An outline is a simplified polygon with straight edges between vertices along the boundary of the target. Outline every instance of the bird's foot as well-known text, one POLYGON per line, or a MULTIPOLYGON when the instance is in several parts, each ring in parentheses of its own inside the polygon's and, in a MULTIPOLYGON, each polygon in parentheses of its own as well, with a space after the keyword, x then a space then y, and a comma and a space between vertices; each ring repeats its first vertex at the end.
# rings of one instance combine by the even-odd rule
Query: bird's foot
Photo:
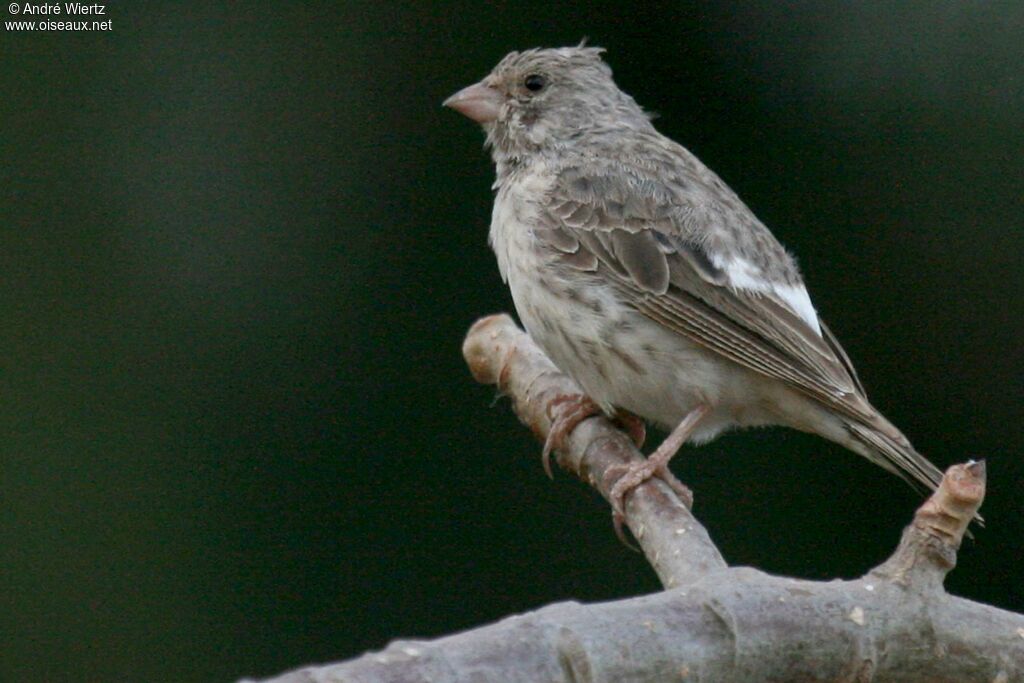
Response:
MULTIPOLYGON (((559 450, 565 447, 565 441, 578 424, 589 417, 604 414, 601 408, 590 398, 581 394, 564 394, 555 397, 549 404, 549 416, 553 421, 542 452, 542 463, 545 471, 549 478, 553 478, 550 462, 550 455, 553 450, 559 450)), ((630 412, 619 409, 611 419, 630 436, 637 448, 642 447, 646 437, 646 429, 643 420, 630 412)))
POLYGON ((622 528, 625 521, 625 497, 639 485, 654 477, 659 477, 670 487, 688 509, 693 507, 693 492, 673 474, 668 467, 668 463, 674 453, 665 458, 655 457, 660 454, 656 452, 643 461, 637 461, 626 464, 611 466, 605 472, 605 480, 615 480, 608 495, 613 513, 613 522, 617 536, 627 544, 622 528))
POLYGON ((606 482, 614 481, 609 492, 609 499, 613 512, 613 521, 617 535, 625 542, 622 526, 625 520, 625 496, 641 484, 656 476, 660 477, 676 494, 680 500, 689 510, 693 507, 693 492, 672 474, 668 467, 669 462, 711 408, 705 405, 699 405, 682 420, 656 450, 642 462, 635 462, 609 467, 604 474, 606 482))
POLYGON ((614 483, 609 494, 613 510, 617 516, 623 517, 625 508, 624 503, 626 495, 641 484, 654 477, 659 477, 673 490, 687 508, 692 508, 693 500, 693 492, 673 474, 668 467, 668 459, 662 462, 650 457, 643 461, 609 467, 606 471, 605 478, 609 480, 614 479, 614 483))
POLYGON ((544 470, 549 478, 553 478, 550 462, 550 455, 553 450, 560 450, 564 448, 566 439, 580 422, 592 416, 603 414, 599 406, 590 398, 582 394, 562 394, 552 399, 548 407, 548 414, 552 423, 542 451, 542 462, 544 470))

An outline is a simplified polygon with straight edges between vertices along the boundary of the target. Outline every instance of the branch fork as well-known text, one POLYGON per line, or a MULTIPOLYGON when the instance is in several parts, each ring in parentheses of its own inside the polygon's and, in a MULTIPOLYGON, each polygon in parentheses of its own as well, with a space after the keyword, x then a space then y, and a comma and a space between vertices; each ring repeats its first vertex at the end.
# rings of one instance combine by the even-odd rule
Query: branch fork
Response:
MULTIPOLYGON (((562 603, 434 641, 395 641, 381 652, 330 665, 302 669, 271 680, 278 683, 347 682, 537 682, 592 683, 622 681, 817 681, 943 683, 1024 681, 1024 616, 946 594, 943 578, 955 566, 957 550, 985 495, 985 462, 970 462, 949 468, 936 492, 919 507, 892 556, 858 580, 819 582, 777 577, 749 568, 729 567, 706 531, 668 485, 656 478, 643 482, 626 498, 625 521, 666 590, 658 594, 599 604, 562 603)), ((506 315, 493 315, 474 323, 463 345, 463 353, 476 381, 495 385, 510 398, 516 413, 543 443, 552 429, 552 409, 560 397, 582 393, 506 315)), ((556 462, 608 497, 615 480, 607 472, 643 458, 631 439, 602 416, 582 420, 565 440, 556 462)))

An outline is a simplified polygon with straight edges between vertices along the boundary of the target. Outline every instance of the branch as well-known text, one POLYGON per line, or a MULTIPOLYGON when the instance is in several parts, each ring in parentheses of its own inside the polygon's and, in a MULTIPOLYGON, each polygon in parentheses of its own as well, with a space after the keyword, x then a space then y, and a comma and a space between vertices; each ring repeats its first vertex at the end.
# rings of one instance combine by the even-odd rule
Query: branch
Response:
MULTIPOLYGON (((627 499, 626 521, 666 587, 677 587, 659 594, 600 604, 562 603, 434 641, 395 641, 384 650, 341 663, 303 669, 272 679, 275 683, 463 681, 483 682, 742 681, 875 681, 946 683, 973 681, 1001 683, 1024 680, 1024 616, 948 595, 942 586, 970 520, 983 502, 985 486, 984 462, 951 466, 938 489, 917 511, 891 558, 858 580, 817 582, 775 577, 750 568, 728 567, 705 531, 664 483, 645 482, 627 499)), ((493 383, 510 396, 517 414, 542 440, 551 426, 552 398, 579 391, 506 316, 490 316, 472 326, 463 351, 477 381, 493 383)), ((576 428, 557 462, 607 495, 604 473, 612 465, 641 457, 628 438, 602 418, 590 418, 576 428)))
MULTIPOLYGON (((553 399, 583 392, 578 385, 558 370, 530 338, 506 314, 482 318, 471 328, 463 345, 463 353, 476 381, 486 384, 496 384, 501 392, 511 397, 514 410, 521 420, 543 441, 551 428, 553 399)), ((727 565, 705 530, 669 486, 656 477, 638 486, 626 499, 626 522, 665 588, 673 588, 727 565)), ((558 465, 595 487, 607 501, 614 479, 604 476, 610 467, 644 459, 632 440, 604 417, 592 417, 579 424, 567 440, 567 450, 557 454, 558 465)))

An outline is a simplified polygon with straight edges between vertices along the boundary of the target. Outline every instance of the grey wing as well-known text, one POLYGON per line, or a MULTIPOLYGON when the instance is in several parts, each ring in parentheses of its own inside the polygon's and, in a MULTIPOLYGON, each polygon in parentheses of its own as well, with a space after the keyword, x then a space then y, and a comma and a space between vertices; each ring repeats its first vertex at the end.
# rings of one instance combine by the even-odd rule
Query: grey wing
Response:
POLYGON ((849 376, 853 381, 861 395, 866 396, 866 392, 852 363, 845 351, 840 344, 838 340, 824 321, 819 319, 821 330, 824 338, 826 342, 833 351, 837 358, 843 365, 849 376))
POLYGON ((542 224, 536 236, 569 265, 586 270, 601 270, 627 301, 647 317, 749 369, 780 380, 841 413, 858 420, 870 420, 874 414, 846 355, 831 334, 817 319, 791 258, 734 194, 692 157, 682 157, 671 174, 636 163, 629 167, 592 164, 562 169, 542 208, 542 224), (740 271, 730 273, 728 258, 743 255, 740 271), (766 286, 763 279, 750 277, 751 272, 776 278, 779 287, 766 286), (808 310, 803 310, 800 299, 785 295, 801 291, 808 310))

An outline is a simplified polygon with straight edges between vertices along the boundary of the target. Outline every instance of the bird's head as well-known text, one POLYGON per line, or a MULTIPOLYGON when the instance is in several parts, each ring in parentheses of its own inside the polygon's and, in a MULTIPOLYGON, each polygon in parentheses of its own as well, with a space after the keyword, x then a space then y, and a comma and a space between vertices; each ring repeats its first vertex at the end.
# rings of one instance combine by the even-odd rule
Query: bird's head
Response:
POLYGON ((649 118, 630 96, 619 90, 612 78, 611 70, 601 59, 602 48, 580 46, 554 49, 536 49, 508 54, 483 80, 460 91, 446 100, 443 105, 456 110, 482 125, 487 133, 487 142, 497 156, 520 157, 566 145, 592 131, 622 128, 650 129, 649 118))

